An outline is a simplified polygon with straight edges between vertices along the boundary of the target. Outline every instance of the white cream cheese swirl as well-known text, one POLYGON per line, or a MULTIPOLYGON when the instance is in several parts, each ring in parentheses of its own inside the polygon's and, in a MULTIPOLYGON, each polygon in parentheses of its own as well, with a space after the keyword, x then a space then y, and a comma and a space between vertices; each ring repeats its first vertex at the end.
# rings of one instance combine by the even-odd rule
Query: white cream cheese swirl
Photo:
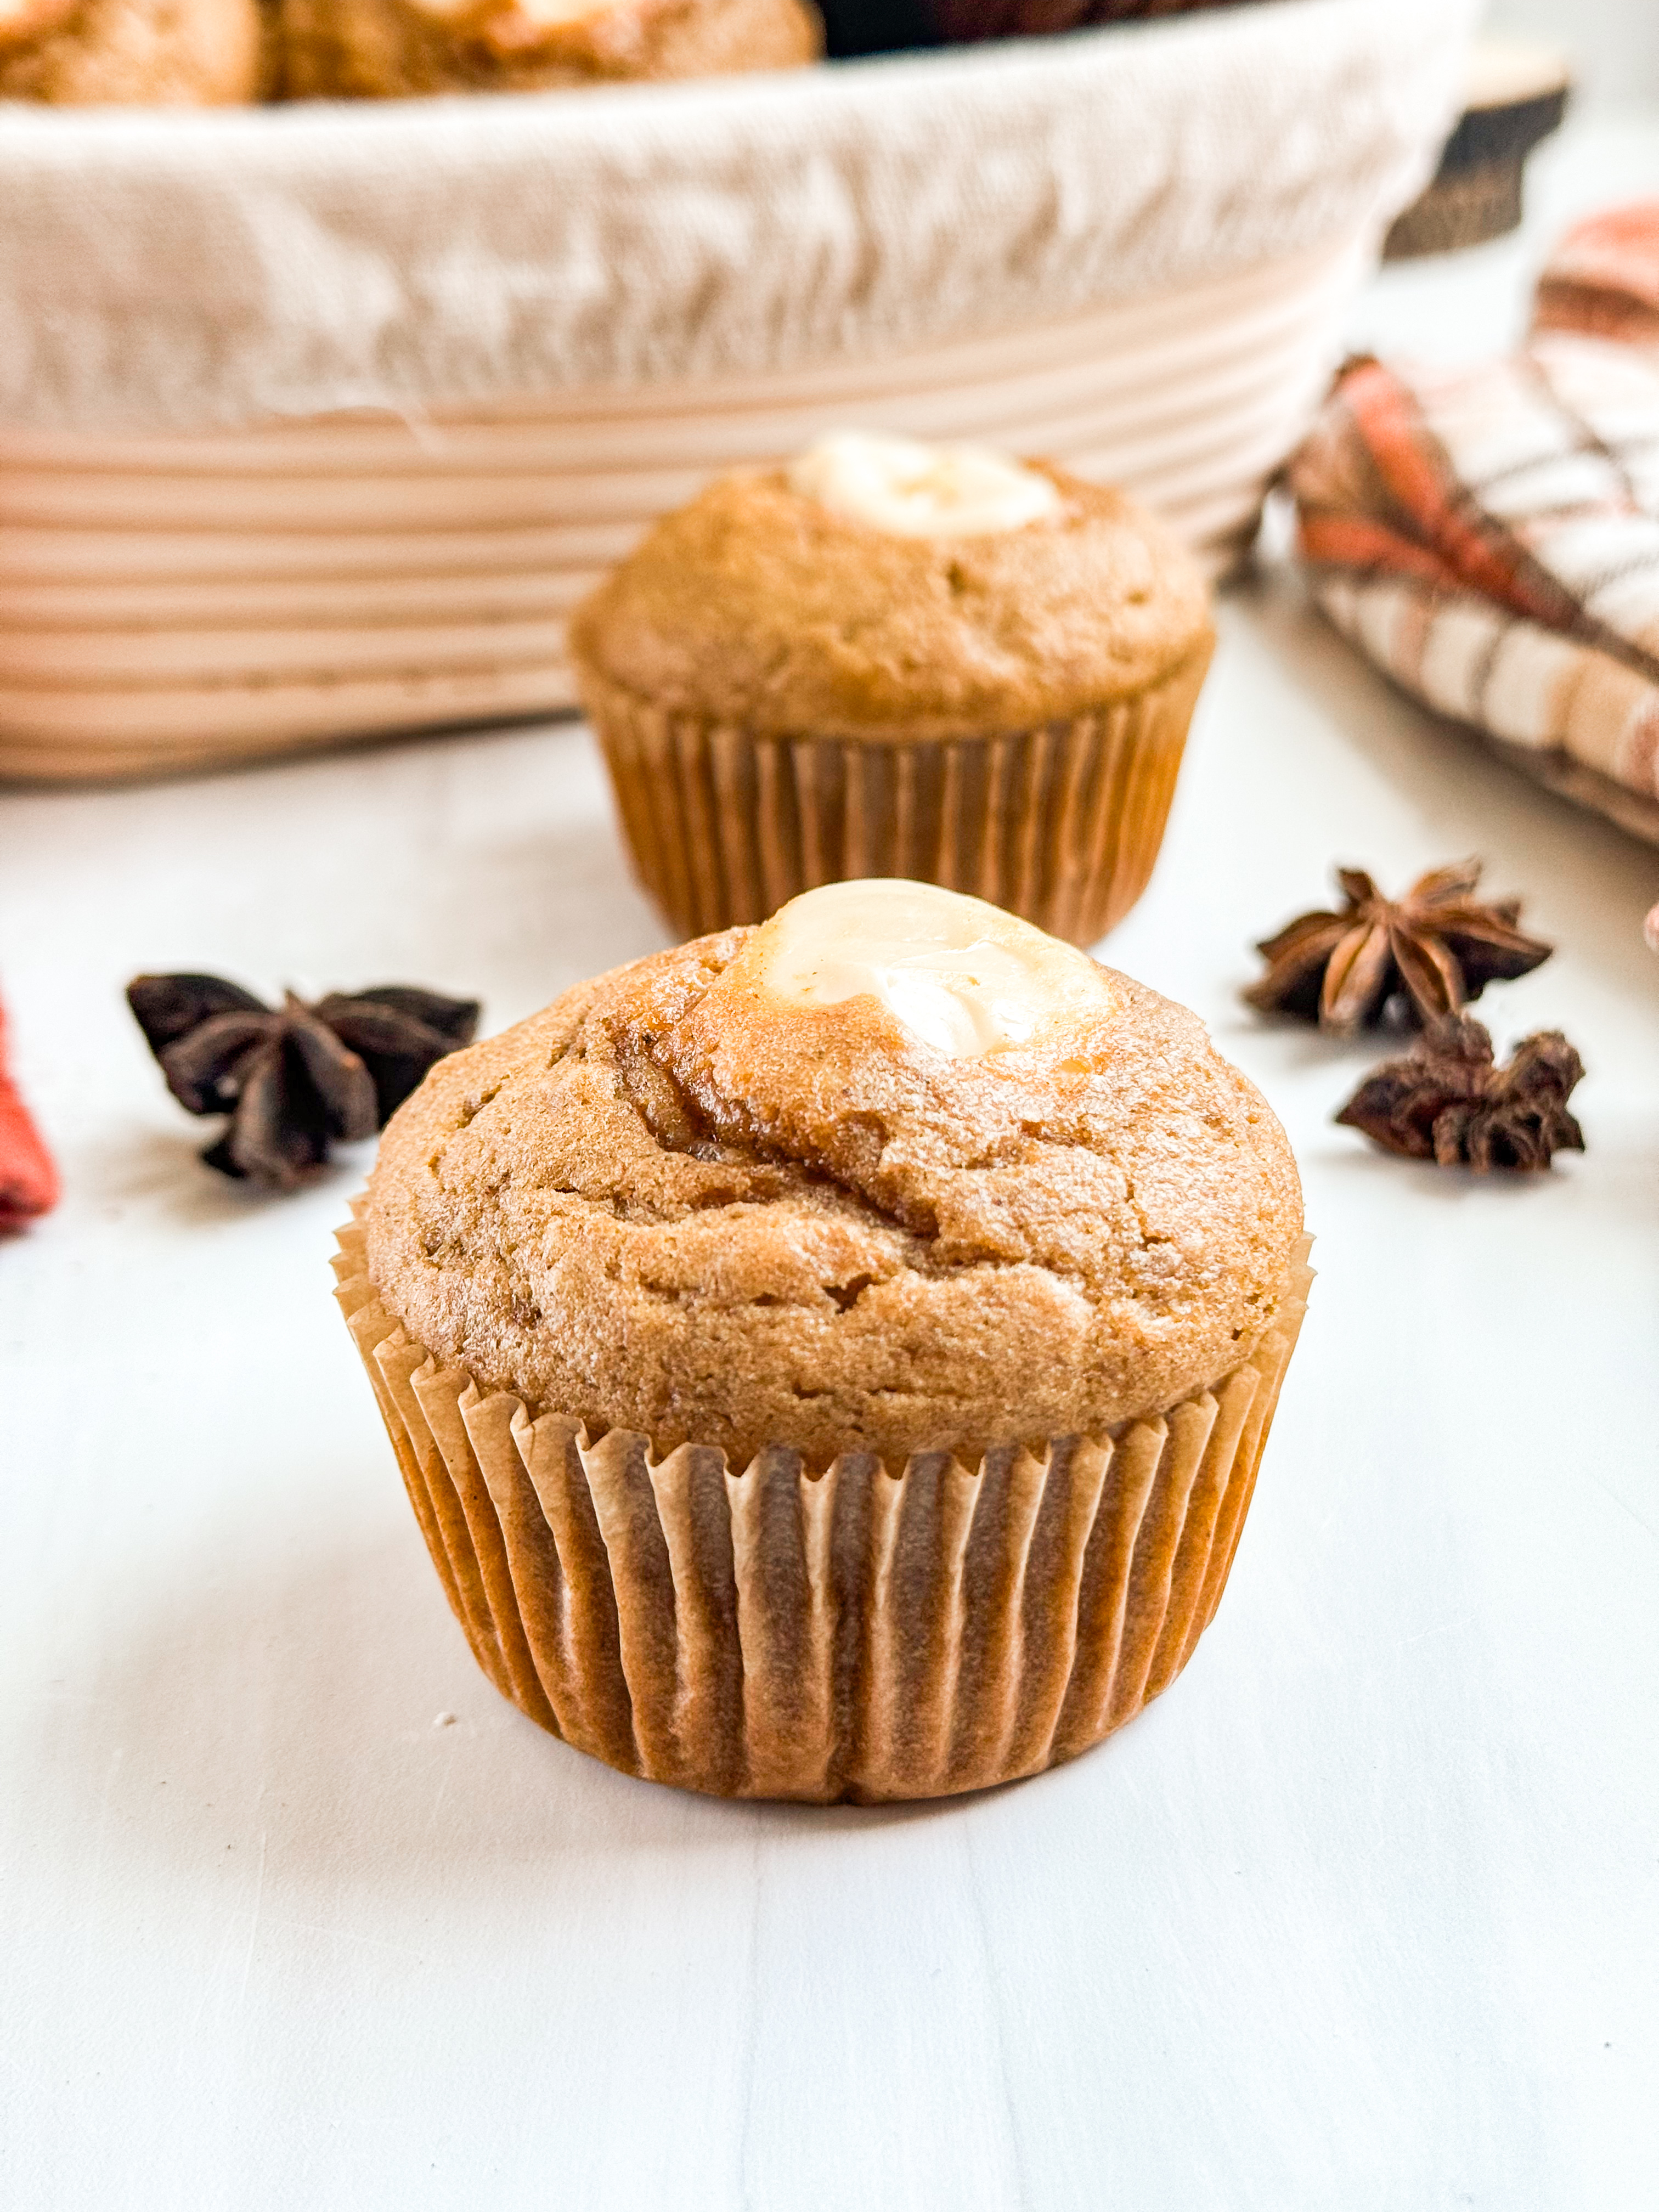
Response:
MULTIPOLYGON (((490 45, 504 51, 532 46, 544 31, 605 12, 609 0, 503 0, 503 4, 489 12, 486 20, 477 27, 490 45)), ((434 21, 457 27, 479 14, 478 0, 413 0, 417 11, 434 21)))
POLYGON ((797 1006, 829 1006, 866 995, 876 998, 911 1036, 951 1058, 975 1058, 1033 1046, 1053 1024, 1110 1015, 1116 1005, 1108 977, 1086 955, 986 902, 928 884, 902 879, 869 879, 825 885, 790 901, 763 927, 740 958, 750 976, 774 998, 797 1006))
POLYGON ((895 536, 918 538, 971 537, 1012 531, 1059 514, 1064 501, 1050 478, 1006 455, 975 447, 937 447, 900 437, 848 429, 826 435, 799 457, 787 471, 790 488, 836 514, 895 536))

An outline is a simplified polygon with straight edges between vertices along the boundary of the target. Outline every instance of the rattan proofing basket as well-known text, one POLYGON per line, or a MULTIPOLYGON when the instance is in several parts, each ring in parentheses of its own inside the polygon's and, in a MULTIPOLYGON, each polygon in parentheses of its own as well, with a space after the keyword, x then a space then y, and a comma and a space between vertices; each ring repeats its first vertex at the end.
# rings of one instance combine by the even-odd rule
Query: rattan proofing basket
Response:
POLYGON ((573 704, 562 641, 569 607, 652 520, 719 471, 776 461, 826 428, 850 423, 998 443, 1125 485, 1166 514, 1218 570, 1252 533, 1264 485, 1306 424, 1340 351, 1345 310, 1389 217, 1428 172, 1454 105, 1472 0, 1280 0, 1057 40, 704 84, 568 95, 173 116, 7 112, 0 146, 0 775, 62 779, 166 771, 379 733, 544 714, 573 704))

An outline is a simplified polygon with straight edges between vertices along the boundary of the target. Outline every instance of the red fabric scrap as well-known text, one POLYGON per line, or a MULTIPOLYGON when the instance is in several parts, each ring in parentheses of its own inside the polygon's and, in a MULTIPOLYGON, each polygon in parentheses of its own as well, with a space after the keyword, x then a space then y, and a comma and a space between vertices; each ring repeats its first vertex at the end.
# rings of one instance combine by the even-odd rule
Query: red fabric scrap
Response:
POLYGON ((4 1010, 0 1006, 0 1232, 13 1232, 52 1208, 61 1190, 57 1169, 9 1072, 4 1010))

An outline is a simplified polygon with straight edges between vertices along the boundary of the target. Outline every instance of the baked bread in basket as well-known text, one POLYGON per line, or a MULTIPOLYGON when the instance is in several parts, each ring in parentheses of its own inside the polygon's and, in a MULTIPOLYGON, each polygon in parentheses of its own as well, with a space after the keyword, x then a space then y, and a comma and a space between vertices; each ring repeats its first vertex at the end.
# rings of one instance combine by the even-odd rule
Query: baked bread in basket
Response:
POLYGON ((803 0, 280 0, 276 20, 279 91, 287 97, 396 97, 459 91, 500 92, 567 89, 617 82, 686 79, 793 67, 817 59, 822 43, 818 18, 803 0))
POLYGON ((0 0, 0 100, 30 100, 60 106, 140 105, 162 106, 234 104, 256 99, 261 91, 264 30, 258 0, 0 0))

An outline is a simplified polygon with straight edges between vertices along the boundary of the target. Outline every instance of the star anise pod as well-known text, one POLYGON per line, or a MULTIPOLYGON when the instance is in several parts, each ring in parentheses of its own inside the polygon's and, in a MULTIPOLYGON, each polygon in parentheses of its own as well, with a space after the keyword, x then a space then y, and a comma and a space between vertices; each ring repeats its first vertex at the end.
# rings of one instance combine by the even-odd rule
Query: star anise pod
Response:
POLYGON ((1565 1103, 1584 1072, 1577 1053, 1559 1031, 1540 1032, 1522 1041, 1504 1066, 1496 1066, 1490 1034, 1477 1019, 1462 1014, 1444 1017, 1431 1025, 1409 1054, 1382 1063, 1370 1074, 1334 1119, 1362 1131, 1386 1151, 1445 1165, 1465 1164, 1476 1170, 1547 1169, 1557 1149, 1584 1150, 1583 1133, 1565 1103))
POLYGON ((1420 877, 1398 902, 1384 899, 1368 872, 1346 867, 1335 872, 1346 902, 1341 911, 1316 911, 1302 915, 1256 948, 1269 963, 1268 973, 1243 995, 1258 1010, 1286 1013, 1341 1034, 1378 1024, 1392 1008, 1410 1025, 1422 1026, 1479 998, 1487 983, 1526 975, 1548 957, 1553 947, 1520 931, 1518 899, 1484 902, 1474 898, 1482 865, 1473 860, 1437 868, 1420 877))
POLYGON ((480 1005, 407 986, 385 985, 350 994, 331 994, 309 1006, 289 991, 275 1010, 234 984, 205 975, 140 975, 127 988, 128 1001, 176 1097, 193 1115, 228 1115, 229 1127, 201 1157, 217 1171, 273 1189, 291 1189, 307 1170, 326 1160, 331 1142, 360 1140, 381 1127, 436 1060, 472 1039, 480 1005))

